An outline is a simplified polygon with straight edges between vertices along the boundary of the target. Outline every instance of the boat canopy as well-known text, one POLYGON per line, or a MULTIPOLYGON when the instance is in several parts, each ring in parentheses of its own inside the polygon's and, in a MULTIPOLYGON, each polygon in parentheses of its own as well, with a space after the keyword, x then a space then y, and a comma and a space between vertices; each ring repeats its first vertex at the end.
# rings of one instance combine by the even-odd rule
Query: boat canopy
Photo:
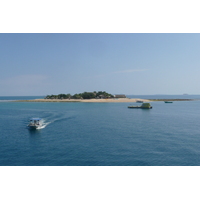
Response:
POLYGON ((30 121, 40 121, 42 119, 40 118, 31 118, 30 121))

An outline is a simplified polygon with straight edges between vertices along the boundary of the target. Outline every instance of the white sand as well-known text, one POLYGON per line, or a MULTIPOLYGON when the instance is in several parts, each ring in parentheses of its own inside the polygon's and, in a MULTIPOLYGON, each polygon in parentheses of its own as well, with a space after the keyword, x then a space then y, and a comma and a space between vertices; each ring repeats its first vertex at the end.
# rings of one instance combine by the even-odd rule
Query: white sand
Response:
POLYGON ((43 99, 27 100, 20 100, 20 102, 87 102, 96 103, 94 102, 98 103, 102 102, 103 103, 107 103, 111 102, 111 103, 115 102, 113 103, 131 102, 143 101, 144 102, 149 102, 149 100, 145 99, 135 99, 123 98, 120 98, 116 99, 86 99, 82 100, 78 99, 69 99, 71 100, 66 99, 60 100, 62 99, 43 99))

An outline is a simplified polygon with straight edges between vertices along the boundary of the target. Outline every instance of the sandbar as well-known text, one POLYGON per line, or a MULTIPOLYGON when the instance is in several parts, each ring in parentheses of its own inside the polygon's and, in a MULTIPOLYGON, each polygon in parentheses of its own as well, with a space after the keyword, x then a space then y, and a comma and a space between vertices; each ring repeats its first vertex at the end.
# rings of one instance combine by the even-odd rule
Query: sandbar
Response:
POLYGON ((116 99, 114 98, 112 99, 81 99, 83 100, 79 99, 42 99, 26 100, 19 100, 16 102, 77 102, 94 103, 115 103, 132 102, 142 101, 144 102, 148 102, 151 100, 143 99, 136 99, 124 98, 120 98, 116 99))
POLYGON ((137 102, 147 102, 164 101, 192 101, 195 99, 141 99, 121 98, 113 98, 109 99, 42 99, 24 100, 18 100, 14 102, 75 102, 92 103, 116 103, 137 102))

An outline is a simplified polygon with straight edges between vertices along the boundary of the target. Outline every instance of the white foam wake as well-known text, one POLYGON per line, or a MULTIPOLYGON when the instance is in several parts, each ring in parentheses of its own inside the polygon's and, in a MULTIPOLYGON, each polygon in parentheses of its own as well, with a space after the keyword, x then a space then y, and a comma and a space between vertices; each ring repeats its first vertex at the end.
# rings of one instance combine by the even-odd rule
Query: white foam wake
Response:
POLYGON ((44 128, 52 122, 45 122, 43 119, 42 121, 42 125, 36 129, 43 129, 44 128))

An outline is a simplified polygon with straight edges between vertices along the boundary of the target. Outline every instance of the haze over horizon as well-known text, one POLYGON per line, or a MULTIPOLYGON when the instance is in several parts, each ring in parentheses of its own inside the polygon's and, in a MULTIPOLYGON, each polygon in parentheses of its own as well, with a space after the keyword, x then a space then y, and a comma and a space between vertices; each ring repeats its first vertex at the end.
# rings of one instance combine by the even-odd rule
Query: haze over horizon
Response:
POLYGON ((43 96, 50 94, 71 93, 71 94, 94 91, 105 91, 114 94, 139 95, 169 94, 173 95, 178 94, 198 94, 200 90, 199 76, 200 72, 199 62, 200 42, 200 34, 168 34, 156 33, 152 34, 146 33, 111 33, 107 34, 99 33, 75 33, 52 34, 48 33, 40 34, 12 34, 2 33, 0 36, 0 51, 1 55, 0 64, 2 71, 0 75, 0 96, 43 96))

